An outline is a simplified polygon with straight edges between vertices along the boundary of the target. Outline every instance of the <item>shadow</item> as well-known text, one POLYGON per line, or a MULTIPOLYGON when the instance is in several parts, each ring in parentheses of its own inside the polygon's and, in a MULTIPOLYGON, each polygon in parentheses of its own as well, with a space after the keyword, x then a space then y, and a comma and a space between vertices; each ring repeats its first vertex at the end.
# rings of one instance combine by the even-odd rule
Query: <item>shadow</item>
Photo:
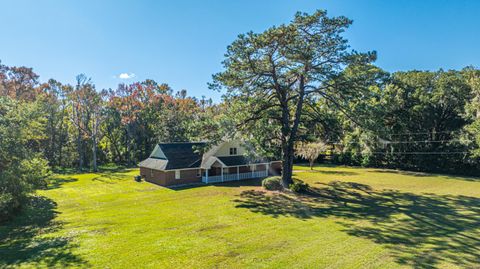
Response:
POLYGON ((213 183, 212 185, 216 186, 217 187, 256 187, 261 186, 262 180, 265 178, 255 178, 253 179, 249 179, 241 180, 231 181, 220 183, 213 183))
MULTIPOLYGON (((97 172, 98 176, 95 177, 90 180, 95 181, 97 181, 102 182, 108 184, 116 184, 116 183, 112 181, 125 180, 126 178, 124 175, 115 173, 111 173, 97 172)), ((133 175, 131 178, 132 178, 133 181, 133 175)))
POLYGON ((78 267, 87 267, 87 263, 83 259, 72 253, 72 251, 77 245, 71 242, 72 238, 67 236, 55 237, 48 234, 61 230, 62 224, 55 221, 56 211, 56 203, 48 198, 42 197, 32 197, 25 209, 15 219, 0 226, 0 268, 29 266, 36 267, 42 266, 50 268, 55 267, 61 268, 73 266, 78 267))
POLYGON ((449 263, 461 267, 473 268, 480 263, 480 198, 461 196, 426 194, 421 195, 390 190, 374 190, 370 186, 358 183, 333 181, 318 188, 310 188, 306 194, 296 195, 285 193, 271 193, 251 190, 242 192, 236 200, 236 208, 246 208, 253 212, 268 215, 273 217, 288 216, 305 220, 315 218, 336 217, 343 227, 343 231, 353 236, 365 238, 382 245, 389 249, 398 263, 418 268, 435 268, 443 263, 449 263))
POLYGON ((421 172, 408 171, 400 170, 386 170, 377 169, 373 170, 370 170, 370 172, 378 173, 393 174, 397 174, 409 176, 420 177, 432 177, 432 176, 458 180, 473 181, 480 181, 480 178, 476 177, 464 176, 451 174, 440 174, 421 172))
POLYGON ((109 168, 105 168, 99 169, 99 171, 94 173, 99 175, 93 178, 92 177, 92 181, 98 181, 110 184, 111 184, 115 183, 110 181, 111 180, 117 180, 134 179, 134 177, 135 176, 127 177, 123 174, 131 170, 133 168, 121 167, 111 167, 109 168))
POLYGON ((308 172, 319 173, 329 175, 347 176, 359 175, 358 174, 360 173, 348 171, 340 171, 330 170, 332 171, 324 170, 305 170, 302 172, 308 172))
POLYGON ((71 177, 51 177, 50 179, 49 177, 46 187, 43 189, 47 189, 47 190, 59 188, 64 184, 67 183, 74 182, 78 181, 78 179, 71 177))
POLYGON ((257 187, 261 186, 262 178, 255 178, 257 179, 252 179, 233 181, 224 182, 216 183, 212 183, 206 184, 201 182, 197 183, 185 184, 181 185, 169 186, 161 186, 172 190, 178 191, 190 189, 194 188, 198 188, 210 186, 221 187, 226 187, 230 188, 235 187, 257 187))
POLYGON ((409 171, 397 170, 386 170, 377 169, 369 171, 376 173, 393 174, 397 174, 409 176, 420 177, 426 177, 433 176, 433 174, 426 173, 420 172, 409 171))
POLYGON ((110 166, 106 165, 104 166, 99 166, 99 172, 103 172, 118 173, 122 173, 127 171, 128 170, 133 169, 138 167, 134 166, 136 167, 119 166, 111 165, 110 166))
POLYGON ((91 169, 87 167, 84 167, 86 168, 80 170, 75 168, 54 168, 53 171, 57 174, 63 175, 74 174, 80 174, 99 173, 103 172, 108 173, 122 173, 128 171, 128 170, 137 168, 139 167, 133 166, 127 166, 105 165, 100 165, 97 172, 95 172, 91 169))
MULTIPOLYGON (((154 183, 151 183, 161 187, 163 187, 171 190, 178 191, 186 190, 196 188, 200 188, 205 187, 210 185, 208 185, 200 182, 198 183, 184 184, 180 185, 164 186, 158 185, 154 183)), ((147 180, 146 182, 148 182, 147 180)))

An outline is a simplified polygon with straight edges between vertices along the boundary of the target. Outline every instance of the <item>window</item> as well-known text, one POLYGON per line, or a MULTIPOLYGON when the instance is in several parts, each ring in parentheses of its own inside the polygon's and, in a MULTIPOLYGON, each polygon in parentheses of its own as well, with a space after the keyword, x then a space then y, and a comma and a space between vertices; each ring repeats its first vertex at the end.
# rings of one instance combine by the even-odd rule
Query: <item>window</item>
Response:
POLYGON ((237 148, 230 148, 230 155, 237 155, 237 148))
POLYGON ((175 170, 175 179, 180 179, 180 170, 175 170))
POLYGON ((150 175, 152 179, 153 177, 153 173, 154 175, 153 169, 150 169, 150 175))
POLYGON ((197 177, 201 177, 202 173, 201 169, 198 169, 197 172, 197 177))
POLYGON ((223 168, 223 174, 229 174, 229 168, 223 168))

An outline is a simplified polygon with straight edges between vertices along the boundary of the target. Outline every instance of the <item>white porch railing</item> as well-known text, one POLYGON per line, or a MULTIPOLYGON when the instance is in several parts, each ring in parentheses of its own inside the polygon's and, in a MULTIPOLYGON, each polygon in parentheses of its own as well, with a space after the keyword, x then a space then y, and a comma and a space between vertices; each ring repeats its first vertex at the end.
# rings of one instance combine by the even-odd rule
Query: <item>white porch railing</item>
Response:
POLYGON ((266 177, 268 176, 268 172, 269 171, 266 170, 262 171, 258 171, 242 173, 225 174, 221 175, 213 176, 208 176, 208 179, 206 176, 202 176, 202 181, 205 183, 214 183, 232 181, 240 180, 257 178, 266 177))

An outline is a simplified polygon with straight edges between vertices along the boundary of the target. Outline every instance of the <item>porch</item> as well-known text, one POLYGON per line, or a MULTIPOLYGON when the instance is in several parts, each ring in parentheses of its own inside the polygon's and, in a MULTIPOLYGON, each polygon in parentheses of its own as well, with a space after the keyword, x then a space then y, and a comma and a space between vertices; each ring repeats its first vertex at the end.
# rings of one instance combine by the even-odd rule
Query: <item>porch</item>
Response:
POLYGON ((213 166, 209 169, 203 170, 205 171, 202 176, 202 182, 207 183, 205 184, 212 183, 225 182, 232 181, 250 179, 267 177, 269 174, 269 163, 261 163, 257 164, 248 165, 232 166, 221 166, 217 167, 213 166))

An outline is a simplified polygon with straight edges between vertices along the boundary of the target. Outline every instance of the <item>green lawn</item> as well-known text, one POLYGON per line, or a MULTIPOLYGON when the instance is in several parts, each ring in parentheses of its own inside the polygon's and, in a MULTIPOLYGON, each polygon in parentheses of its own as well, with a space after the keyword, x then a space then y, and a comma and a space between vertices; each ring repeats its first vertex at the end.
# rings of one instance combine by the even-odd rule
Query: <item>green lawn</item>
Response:
POLYGON ((311 193, 299 196, 262 192, 258 181, 251 181, 177 189, 164 188, 145 182, 137 183, 132 178, 139 170, 110 171, 94 174, 74 174, 59 176, 50 186, 49 190, 40 191, 27 210, 13 221, 0 227, 0 268, 9 267, 31 268, 46 267, 151 268, 280 268, 393 268, 404 267, 427 268, 474 268, 480 264, 480 179, 410 173, 387 170, 334 167, 316 167, 313 172, 304 167, 297 166, 295 175, 311 184, 311 193))

